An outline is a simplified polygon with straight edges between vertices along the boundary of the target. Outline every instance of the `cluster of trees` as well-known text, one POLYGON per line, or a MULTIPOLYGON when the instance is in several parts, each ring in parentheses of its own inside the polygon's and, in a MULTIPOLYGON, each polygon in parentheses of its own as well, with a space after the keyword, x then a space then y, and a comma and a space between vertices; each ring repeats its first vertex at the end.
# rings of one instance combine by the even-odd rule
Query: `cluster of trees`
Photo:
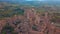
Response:
POLYGON ((1 32, 1 34, 8 34, 6 33, 11 34, 16 34, 18 33, 14 32, 14 28, 12 27, 8 24, 6 24, 3 28, 1 32))
POLYGON ((55 22, 60 19, 60 17, 59 13, 54 13, 53 18, 52 16, 51 22, 55 22))
POLYGON ((15 15, 24 15, 24 10, 19 8, 15 9, 11 9, 13 10, 8 9, 7 11, 0 11, 0 18, 9 17, 11 17, 15 15))

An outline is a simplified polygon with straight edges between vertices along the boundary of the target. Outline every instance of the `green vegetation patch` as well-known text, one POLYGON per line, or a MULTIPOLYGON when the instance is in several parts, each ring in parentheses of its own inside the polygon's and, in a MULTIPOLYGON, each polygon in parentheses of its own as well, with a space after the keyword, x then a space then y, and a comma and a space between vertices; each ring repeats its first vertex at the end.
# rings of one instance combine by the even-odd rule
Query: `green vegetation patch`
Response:
POLYGON ((16 32, 13 32, 14 30, 15 29, 8 24, 6 24, 3 28, 1 32, 2 34, 11 33, 9 34, 14 34, 16 32))

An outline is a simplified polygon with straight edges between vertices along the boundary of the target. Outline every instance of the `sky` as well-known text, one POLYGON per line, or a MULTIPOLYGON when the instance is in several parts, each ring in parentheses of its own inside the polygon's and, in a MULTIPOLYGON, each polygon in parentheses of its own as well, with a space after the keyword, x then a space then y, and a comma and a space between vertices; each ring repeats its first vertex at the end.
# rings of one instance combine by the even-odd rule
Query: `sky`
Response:
POLYGON ((28 1, 44 1, 42 0, 25 0, 28 1))
POLYGON ((28 1, 60 1, 60 0, 25 0, 28 1))
POLYGON ((60 1, 60 0, 0 0, 1 1, 60 1))

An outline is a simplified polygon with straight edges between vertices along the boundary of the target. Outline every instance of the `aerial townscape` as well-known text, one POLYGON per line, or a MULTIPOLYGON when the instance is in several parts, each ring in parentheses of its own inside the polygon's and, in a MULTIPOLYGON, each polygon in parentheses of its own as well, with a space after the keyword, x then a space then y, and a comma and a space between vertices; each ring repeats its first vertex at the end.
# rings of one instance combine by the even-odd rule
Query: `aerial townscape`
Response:
POLYGON ((5 0, 0 0, 0 34, 60 34, 60 2, 59 1, 55 2, 57 1, 31 1, 17 0, 12 0, 14 1, 10 0, 9 1, 7 0, 3 1, 5 0))

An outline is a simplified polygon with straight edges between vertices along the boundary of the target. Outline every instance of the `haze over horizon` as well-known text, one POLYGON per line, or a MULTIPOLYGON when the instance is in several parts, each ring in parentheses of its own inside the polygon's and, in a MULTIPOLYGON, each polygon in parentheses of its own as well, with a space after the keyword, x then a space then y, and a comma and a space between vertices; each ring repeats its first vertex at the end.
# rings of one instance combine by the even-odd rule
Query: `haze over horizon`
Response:
POLYGON ((11 3, 15 3, 23 5, 28 5, 35 6, 46 5, 46 4, 49 5, 55 5, 53 6, 58 5, 60 5, 60 0, 0 0, 0 2, 6 2, 11 3))
POLYGON ((60 1, 60 0, 0 0, 1 1, 60 1))

